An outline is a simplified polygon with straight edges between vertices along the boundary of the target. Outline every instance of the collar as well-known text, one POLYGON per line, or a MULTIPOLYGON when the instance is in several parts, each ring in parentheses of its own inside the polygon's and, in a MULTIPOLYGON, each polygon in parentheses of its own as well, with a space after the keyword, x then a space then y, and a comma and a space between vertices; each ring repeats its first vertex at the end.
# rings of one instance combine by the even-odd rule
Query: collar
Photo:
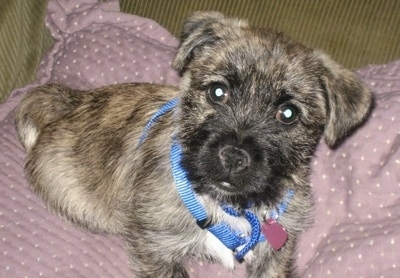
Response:
MULTIPOLYGON (((284 198, 262 223, 254 212, 252 212, 251 207, 245 209, 240 212, 232 207, 225 205, 221 205, 221 208, 228 214, 235 217, 244 217, 249 223, 251 227, 251 231, 250 235, 244 234, 240 231, 232 230, 226 222, 212 223, 204 207, 200 202, 190 183, 186 170, 181 164, 183 153, 180 145, 176 137, 174 137, 170 152, 170 159, 173 177, 176 185, 177 190, 183 202, 196 221, 200 228, 206 229, 216 237, 228 248, 235 251, 235 256, 237 260, 241 261, 248 252, 253 249, 257 243, 267 240, 273 248, 278 249, 286 242, 287 234, 284 228, 277 223, 278 218, 285 212, 294 194, 294 190, 289 190, 284 198), (278 237, 279 243, 276 243, 278 237)), ((172 110, 178 105, 180 99, 176 98, 163 105, 150 119, 144 129, 142 135, 139 140, 139 146, 143 143, 146 138, 149 131, 159 117, 172 110)))

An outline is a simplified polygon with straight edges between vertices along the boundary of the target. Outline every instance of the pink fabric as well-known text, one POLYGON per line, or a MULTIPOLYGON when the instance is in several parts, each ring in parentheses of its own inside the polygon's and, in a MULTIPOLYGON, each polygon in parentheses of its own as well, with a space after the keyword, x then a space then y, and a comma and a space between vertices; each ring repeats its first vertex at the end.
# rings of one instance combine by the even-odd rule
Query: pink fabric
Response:
POLYGON ((315 220, 314 227, 305 234, 299 248, 299 265, 306 267, 303 277, 397 277, 400 264, 400 238, 398 230, 400 229, 400 73, 400 60, 384 65, 367 67, 357 72, 360 76, 376 93, 376 106, 369 121, 342 145, 333 152, 325 144, 321 144, 314 162, 312 181, 316 199, 315 220))
MULTIPOLYGON (((50 0, 46 24, 56 41, 54 47, 44 56, 35 81, 22 88, 13 91, 9 99, 0 108, 0 277, 130 277, 128 262, 123 241, 115 236, 93 234, 77 228, 46 210, 42 202, 31 192, 23 174, 24 151, 15 136, 13 121, 13 111, 26 91, 38 85, 51 82, 60 83, 81 89, 122 82, 151 82, 163 84, 177 84, 180 78, 170 66, 179 41, 153 21, 119 12, 117 0, 100 3, 94 0, 50 0)), ((366 67, 357 73, 377 94, 377 105, 370 121, 336 150, 330 150, 323 142, 319 147, 313 166, 312 184, 316 199, 315 224, 303 236, 298 249, 298 265, 303 277, 396 277, 400 265, 399 236, 397 231, 400 227, 400 112, 400 60, 386 65, 366 67)), ((192 277, 244 277, 244 266, 240 265, 235 273, 226 272, 221 266, 192 262, 187 265, 192 277)))

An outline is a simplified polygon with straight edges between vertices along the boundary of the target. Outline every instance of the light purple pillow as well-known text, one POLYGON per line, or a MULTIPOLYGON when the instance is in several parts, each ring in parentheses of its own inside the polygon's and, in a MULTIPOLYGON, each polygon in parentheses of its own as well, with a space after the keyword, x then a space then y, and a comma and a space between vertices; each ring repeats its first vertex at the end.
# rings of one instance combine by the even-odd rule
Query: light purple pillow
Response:
MULTIPOLYGON (((177 39, 153 21, 119 12, 117 0, 99 3, 95 0, 50 0, 46 24, 56 41, 54 46, 43 58, 35 81, 22 88, 13 91, 9 99, 0 108, 0 277, 130 277, 127 254, 124 249, 124 242, 116 236, 94 234, 77 228, 48 211, 40 200, 30 190, 23 173, 24 151, 16 138, 13 122, 13 111, 26 91, 44 83, 61 83, 77 89, 86 89, 114 83, 133 82, 147 82, 176 85, 180 78, 171 65, 178 43, 177 39)), ((314 159, 312 181, 316 199, 315 224, 302 238, 298 252, 298 265, 304 277, 393 277, 397 275, 400 238, 397 231, 400 227, 400 206, 398 194, 400 187, 400 60, 387 65, 367 67, 357 73, 377 94, 377 106, 370 121, 336 150, 331 150, 322 142, 314 159)), ((193 261, 187 264, 191 277, 244 277, 244 265, 239 265, 235 273, 228 272, 222 266, 193 261)))
POLYGON ((321 144, 314 160, 312 182, 316 198, 315 219, 314 227, 305 234, 299 248, 299 265, 305 268, 303 277, 397 277, 400 265, 400 164, 400 59, 386 65, 365 67, 357 73, 376 94, 376 106, 369 121, 336 150, 329 150, 325 144, 321 144))

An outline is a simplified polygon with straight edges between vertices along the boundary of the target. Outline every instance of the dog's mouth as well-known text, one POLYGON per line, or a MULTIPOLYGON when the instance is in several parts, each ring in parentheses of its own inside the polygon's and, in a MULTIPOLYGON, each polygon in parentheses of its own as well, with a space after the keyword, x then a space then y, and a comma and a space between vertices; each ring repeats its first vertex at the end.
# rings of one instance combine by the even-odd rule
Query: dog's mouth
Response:
POLYGON ((220 189, 228 192, 232 192, 232 194, 235 190, 235 188, 231 183, 224 181, 220 182, 215 185, 220 189))
POLYGON ((227 180, 223 180, 225 181, 217 181, 213 183, 211 183, 212 187, 208 189, 215 192, 220 196, 230 197, 234 196, 238 197, 242 196, 246 196, 250 193, 249 188, 245 188, 243 185, 239 186, 239 185, 227 180))

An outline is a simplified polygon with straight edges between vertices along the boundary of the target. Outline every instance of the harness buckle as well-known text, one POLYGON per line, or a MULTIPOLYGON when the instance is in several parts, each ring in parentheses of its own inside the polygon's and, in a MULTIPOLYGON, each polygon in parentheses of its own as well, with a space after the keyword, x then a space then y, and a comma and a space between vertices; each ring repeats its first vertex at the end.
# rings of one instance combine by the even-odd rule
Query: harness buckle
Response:
POLYGON ((196 221, 197 225, 202 229, 207 229, 211 224, 211 220, 208 218, 204 218, 206 219, 198 220, 196 221))

